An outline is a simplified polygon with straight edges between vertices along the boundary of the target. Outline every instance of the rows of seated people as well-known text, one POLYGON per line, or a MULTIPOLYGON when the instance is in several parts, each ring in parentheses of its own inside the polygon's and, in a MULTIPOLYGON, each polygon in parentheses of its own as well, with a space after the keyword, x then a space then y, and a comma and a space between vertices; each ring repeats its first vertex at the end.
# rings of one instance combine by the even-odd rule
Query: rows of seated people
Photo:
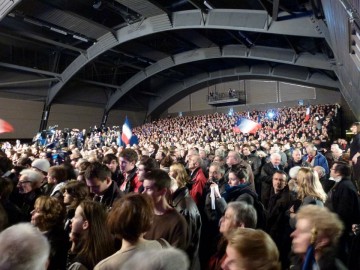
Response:
MULTIPOLYGON (((0 167, 3 176, 0 180, 1 216, 0 227, 10 227, 0 234, 4 239, 13 233, 10 226, 22 222, 30 222, 48 241, 48 269, 162 269, 151 265, 150 259, 161 260, 161 256, 149 255, 153 251, 166 250, 173 247, 183 251, 168 259, 170 269, 299 269, 308 265, 322 269, 358 269, 360 265, 357 254, 359 246, 358 225, 360 218, 356 172, 360 152, 360 125, 354 124, 351 128, 355 134, 351 144, 340 138, 326 146, 336 113, 336 106, 327 105, 312 108, 319 115, 297 128, 283 116, 278 116, 279 124, 272 124, 269 119, 262 119, 263 127, 271 124, 271 128, 251 136, 235 134, 229 126, 227 130, 222 126, 229 117, 220 115, 183 119, 177 118, 164 120, 135 129, 140 139, 139 145, 132 147, 105 146, 95 149, 79 149, 74 146, 69 148, 70 154, 65 156, 58 166, 49 152, 31 147, 18 147, 16 154, 9 150, 0 156, 0 167), (183 137, 182 127, 190 128, 191 139, 183 137), (286 133, 288 128, 295 131, 293 135, 286 133), (198 120, 197 125, 190 125, 193 120, 198 120)), ((10 254, 11 240, 0 249, 0 268, 8 262, 27 263, 22 260, 9 260, 17 253, 10 254)), ((296 109, 284 109, 291 119, 296 114, 296 109)), ((13 244, 25 248, 26 240, 17 242, 13 244)), ((301 113, 297 119, 305 117, 301 113)))

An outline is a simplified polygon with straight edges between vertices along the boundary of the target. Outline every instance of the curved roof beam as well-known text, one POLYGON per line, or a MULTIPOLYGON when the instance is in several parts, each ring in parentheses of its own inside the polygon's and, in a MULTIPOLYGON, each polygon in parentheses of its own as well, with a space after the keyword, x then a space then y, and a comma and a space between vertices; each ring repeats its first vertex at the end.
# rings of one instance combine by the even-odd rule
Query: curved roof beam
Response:
POLYGON ((182 82, 178 82, 171 84, 158 90, 158 97, 150 99, 148 110, 148 115, 159 113, 164 107, 169 107, 174 103, 168 102, 173 98, 185 93, 189 94, 198 90, 199 85, 225 78, 229 79, 233 78, 238 80, 245 79, 267 79, 292 82, 297 83, 302 85, 306 85, 336 89, 340 88, 340 83, 331 79, 326 75, 318 73, 311 73, 307 68, 303 68, 286 65, 279 66, 274 68, 267 65, 257 65, 249 67, 247 66, 242 66, 231 69, 217 71, 209 73, 202 73, 188 78, 182 82))
POLYGON ((13 8, 20 2, 22 1, 20 0, 3 0, 5 1, 1 1, 0 10, 0 21, 9 13, 10 13, 13 8))
POLYGON ((105 108, 106 112, 110 111, 115 104, 120 99, 136 85, 152 76, 165 70, 179 65, 204 60, 220 58, 230 58, 253 59, 283 63, 299 66, 309 67, 317 69, 332 70, 333 66, 326 58, 323 54, 313 54, 305 53, 298 55, 292 50, 279 48, 258 46, 249 49, 242 45, 229 45, 222 48, 217 47, 203 48, 189 51, 168 57, 165 58, 149 66, 144 70, 139 72, 122 84, 110 98, 105 108))
POLYGON ((61 80, 50 88, 49 94, 47 98, 46 104, 50 105, 65 84, 84 66, 98 56, 108 50, 126 42, 149 35, 162 32, 181 29, 222 29, 247 31, 286 35, 291 35, 324 38, 324 33, 320 31, 316 20, 310 16, 301 16, 286 20, 274 21, 269 25, 269 17, 266 11, 248 10, 219 10, 213 9, 207 14, 203 13, 199 10, 195 10, 176 12, 172 14, 171 22, 169 17, 165 14, 154 16, 138 23, 135 23, 120 29, 113 33, 109 32, 98 39, 91 47, 86 50, 86 53, 80 55, 65 69, 61 75, 61 80))

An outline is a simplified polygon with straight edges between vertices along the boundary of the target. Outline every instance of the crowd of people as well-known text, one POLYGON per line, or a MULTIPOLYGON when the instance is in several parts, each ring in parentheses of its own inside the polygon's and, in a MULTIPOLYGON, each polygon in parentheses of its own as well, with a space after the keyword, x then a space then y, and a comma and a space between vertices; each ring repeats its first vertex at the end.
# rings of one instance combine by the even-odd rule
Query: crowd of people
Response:
POLYGON ((41 143, 36 139, 33 145, 3 143, 0 156, 0 238, 0 264, 0 269, 147 269, 265 269, 359 269, 360 263, 358 256, 360 245, 359 231, 360 217, 359 195, 360 187, 360 124, 355 123, 350 127, 354 135, 350 142, 343 138, 338 128, 341 121, 340 107, 336 104, 276 109, 267 112, 255 111, 236 113, 232 115, 220 114, 167 118, 145 124, 132 130, 139 140, 136 145, 121 145, 119 141, 120 129, 116 128, 93 128, 89 131, 52 129, 41 143), (234 128, 241 117, 250 119, 262 126, 256 132, 249 134, 238 132, 234 128))

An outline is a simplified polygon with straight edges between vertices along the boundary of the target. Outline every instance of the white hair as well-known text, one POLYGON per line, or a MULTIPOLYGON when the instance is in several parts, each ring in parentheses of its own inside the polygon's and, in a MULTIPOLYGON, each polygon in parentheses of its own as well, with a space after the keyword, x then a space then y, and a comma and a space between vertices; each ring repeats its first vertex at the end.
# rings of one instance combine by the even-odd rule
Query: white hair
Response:
POLYGON ((301 167, 299 166, 296 166, 292 167, 289 171, 289 175, 291 179, 296 179, 297 177, 297 175, 301 167))
POLYGON ((5 270, 44 270, 47 268, 47 264, 50 252, 50 246, 46 237, 36 228, 29 223, 22 223, 10 227, 0 233, 0 269, 5 270))
POLYGON ((124 270, 142 269, 143 270, 151 270, 155 269, 160 270, 185 270, 189 269, 189 260, 187 256, 184 251, 178 249, 172 248, 164 248, 166 249, 161 249, 142 251, 138 252, 127 261, 125 263, 121 269, 124 270))

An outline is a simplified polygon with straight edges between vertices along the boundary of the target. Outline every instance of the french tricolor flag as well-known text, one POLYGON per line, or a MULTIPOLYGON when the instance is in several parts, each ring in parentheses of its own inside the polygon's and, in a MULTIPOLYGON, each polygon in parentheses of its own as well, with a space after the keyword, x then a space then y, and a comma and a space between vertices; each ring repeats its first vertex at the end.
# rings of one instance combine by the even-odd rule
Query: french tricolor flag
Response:
POLYGON ((261 128, 261 124, 258 123, 253 121, 246 118, 239 118, 233 130, 236 133, 245 133, 252 134, 256 133, 257 130, 261 128))
POLYGON ((122 127, 122 134, 121 138, 122 142, 126 145, 130 144, 131 139, 132 137, 132 133, 130 125, 130 121, 129 123, 127 116, 125 120, 125 121, 122 127))
POLYGON ((304 123, 305 122, 309 121, 310 117, 310 107, 307 107, 306 110, 306 114, 304 119, 304 123))

